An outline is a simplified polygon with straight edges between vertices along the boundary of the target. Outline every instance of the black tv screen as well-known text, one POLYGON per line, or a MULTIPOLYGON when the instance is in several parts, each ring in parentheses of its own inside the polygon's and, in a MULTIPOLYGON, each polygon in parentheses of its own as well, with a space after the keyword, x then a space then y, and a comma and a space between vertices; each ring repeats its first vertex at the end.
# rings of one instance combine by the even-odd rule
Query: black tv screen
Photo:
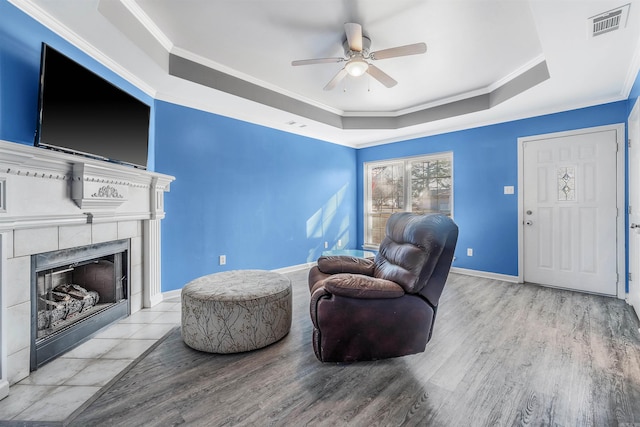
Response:
POLYGON ((149 125, 150 107, 142 102, 51 47, 43 43, 41 57, 38 123, 35 140, 36 146, 54 149, 145 169, 147 164, 149 125))

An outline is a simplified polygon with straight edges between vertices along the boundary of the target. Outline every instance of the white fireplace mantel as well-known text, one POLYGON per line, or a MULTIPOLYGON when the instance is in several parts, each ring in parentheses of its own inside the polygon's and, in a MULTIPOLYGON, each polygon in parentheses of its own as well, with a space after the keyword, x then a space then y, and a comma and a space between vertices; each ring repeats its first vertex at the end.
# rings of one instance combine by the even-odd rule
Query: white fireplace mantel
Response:
POLYGON ((131 312, 154 305, 162 299, 160 283, 160 222, 164 217, 164 192, 168 192, 174 177, 118 164, 0 140, 0 320, 0 399, 5 397, 8 386, 29 375, 28 365, 30 345, 24 337, 30 335, 30 315, 31 297, 29 268, 31 255, 49 251, 125 238, 131 239, 131 312))

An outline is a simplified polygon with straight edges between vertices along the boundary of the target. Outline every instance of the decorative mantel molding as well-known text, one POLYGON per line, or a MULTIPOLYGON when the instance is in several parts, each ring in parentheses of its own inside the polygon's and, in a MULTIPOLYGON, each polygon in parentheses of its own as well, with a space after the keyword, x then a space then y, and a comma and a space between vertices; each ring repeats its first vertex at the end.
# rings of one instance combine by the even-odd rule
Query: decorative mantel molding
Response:
MULTIPOLYGON (((0 176, 70 182, 70 197, 80 210, 64 212, 66 222, 82 222, 90 212, 97 219, 112 215, 143 219, 164 219, 163 193, 170 190, 170 184, 175 177, 122 165, 32 146, 8 142, 0 140, 0 176), (134 210, 123 208, 132 198, 133 191, 138 198, 139 190, 148 190, 148 204, 141 210, 138 202, 134 210)), ((0 211, 0 229, 8 226, 12 228, 22 228, 21 222, 28 219, 30 227, 38 222, 39 213, 12 212, 11 206, 3 207, 5 211, 0 211)), ((14 191, 12 182, 4 182, 4 193, 14 191)), ((50 224, 54 215, 47 214, 41 220, 42 224, 50 224)))
POLYGON ((176 178, 171 176, 132 167, 60 152, 53 150, 0 140, 0 173, 28 177, 47 179, 68 180, 76 179, 79 175, 75 169, 78 164, 84 165, 84 172, 83 179, 111 184, 126 185, 132 187, 150 187, 154 178, 164 185, 163 191, 169 191, 169 184, 176 178))

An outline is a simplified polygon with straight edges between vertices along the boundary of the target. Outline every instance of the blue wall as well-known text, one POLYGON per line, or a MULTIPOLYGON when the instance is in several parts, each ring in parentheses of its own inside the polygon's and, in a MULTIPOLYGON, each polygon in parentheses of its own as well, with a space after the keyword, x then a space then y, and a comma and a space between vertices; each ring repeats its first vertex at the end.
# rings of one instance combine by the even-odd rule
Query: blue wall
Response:
POLYGON ((40 44, 45 42, 152 106, 149 169, 177 176, 165 201, 167 216, 162 225, 163 291, 178 289, 194 277, 223 269, 252 268, 274 269, 316 260, 327 240, 332 248, 342 238, 344 248, 359 248, 363 241, 362 162, 446 151, 454 152, 454 215, 461 229, 455 267, 517 276, 517 196, 503 194, 503 185, 517 186, 517 137, 625 122, 632 105, 640 95, 640 76, 636 80, 628 100, 589 108, 356 150, 154 100, 4 0, 0 0, 0 139, 32 145, 36 124, 40 44), (227 266, 218 266, 218 255, 227 255, 227 266), (474 257, 466 257, 466 247, 474 247, 474 257))
POLYGON ((640 72, 639 72, 632 87, 628 100, 628 112, 630 113, 637 100, 640 96, 640 72))
MULTIPOLYGON (((358 150, 358 218, 363 217, 363 163, 377 160, 451 151, 454 159, 454 218, 460 229, 456 255, 455 267, 477 270, 514 276, 518 276, 518 264, 517 139, 521 137, 626 122, 627 114, 627 101, 615 103, 472 129, 416 139, 358 150), (503 195, 503 186, 512 185, 516 190, 514 195, 503 195), (474 248, 473 258, 466 255, 466 248, 474 248)), ((361 222, 358 231, 358 240, 362 245, 364 229, 361 222)))
MULTIPOLYGON (((149 96, 60 37, 6 1, 0 0, 0 139, 33 146, 37 122, 38 96, 41 44, 46 43, 147 104, 152 106, 151 116, 153 117, 153 98, 149 96)), ((149 155, 148 170, 154 170, 153 156, 149 155)), ((150 134, 150 153, 153 153, 153 134, 150 134)))
POLYGON ((154 100, 4 0, 0 0, 0 139, 28 145, 33 145, 36 126, 41 43, 45 42, 151 106, 150 139, 148 169, 177 176, 165 201, 166 218, 162 226, 163 291, 178 289, 194 277, 223 269, 248 268, 273 269, 315 261, 323 249, 326 240, 332 248, 340 238, 344 247, 354 247, 356 239, 355 150, 262 127, 154 100), (222 254, 227 255, 227 265, 219 266, 217 257, 222 254))
POLYGON ((162 221, 162 265, 163 291, 180 288, 193 278, 216 271, 247 268, 274 269, 315 261, 323 249, 326 240, 332 248, 341 238, 343 246, 354 247, 356 239, 356 203, 355 150, 164 102, 156 101, 156 163, 158 170, 177 177, 165 197, 166 218, 162 221), (218 266, 218 257, 223 254, 228 258, 225 266, 218 266))

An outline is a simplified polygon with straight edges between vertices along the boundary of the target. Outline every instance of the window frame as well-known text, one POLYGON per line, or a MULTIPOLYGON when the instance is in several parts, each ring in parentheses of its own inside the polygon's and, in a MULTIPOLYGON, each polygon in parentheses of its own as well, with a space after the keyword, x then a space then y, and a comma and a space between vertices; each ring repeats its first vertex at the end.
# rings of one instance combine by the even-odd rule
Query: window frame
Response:
POLYGON ((450 215, 452 219, 454 215, 454 166, 453 151, 435 153, 373 161, 363 163, 363 185, 364 183, 363 199, 363 249, 378 250, 379 244, 370 243, 372 230, 372 214, 373 200, 371 188, 370 172, 373 168, 383 166, 402 165, 403 175, 403 209, 398 211, 412 212, 412 196, 411 163, 418 161, 424 161, 447 160, 451 163, 450 215))

